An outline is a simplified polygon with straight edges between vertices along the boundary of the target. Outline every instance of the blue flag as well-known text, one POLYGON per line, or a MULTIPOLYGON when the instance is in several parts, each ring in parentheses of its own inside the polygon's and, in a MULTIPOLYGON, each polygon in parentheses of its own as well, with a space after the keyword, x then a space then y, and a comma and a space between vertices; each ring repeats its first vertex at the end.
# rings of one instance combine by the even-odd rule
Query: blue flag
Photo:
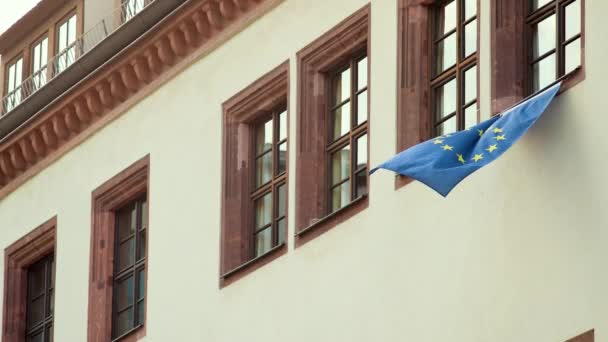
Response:
POLYGON ((416 145, 404 151, 370 171, 370 175, 381 168, 393 171, 417 180, 432 188, 444 197, 460 182, 469 175, 496 159, 514 144, 533 125, 548 106, 560 89, 560 84, 555 85, 501 114, 493 117, 467 130, 441 136, 416 145))

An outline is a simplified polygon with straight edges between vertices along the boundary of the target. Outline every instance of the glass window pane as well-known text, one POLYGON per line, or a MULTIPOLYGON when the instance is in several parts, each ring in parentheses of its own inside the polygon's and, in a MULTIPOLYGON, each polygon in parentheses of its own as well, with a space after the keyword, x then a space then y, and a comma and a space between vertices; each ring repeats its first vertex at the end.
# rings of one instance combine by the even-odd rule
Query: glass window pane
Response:
POLYGON ((268 252, 272 247, 272 227, 270 227, 256 234, 256 257, 260 256, 268 252))
POLYGON ((533 78, 532 82, 533 86, 533 91, 535 92, 547 86, 556 80, 556 73, 555 54, 554 54, 536 63, 533 67, 533 78))
POLYGON ((45 272, 46 268, 44 263, 39 263, 30 267, 28 271, 28 276, 29 296, 32 298, 42 294, 45 290, 45 272))
POLYGON ((272 177, 272 152, 268 152, 261 157, 257 158, 255 162, 256 164, 256 187, 260 187, 270 181, 272 177))
POLYGON ((364 92, 358 95, 357 104, 357 125, 359 125, 367 121, 368 115, 368 100, 367 91, 364 92))
POLYGON ((115 325, 114 336, 117 337, 125 333, 130 330, 134 326, 133 317, 133 307, 129 308, 129 309, 119 313, 116 317, 115 325))
POLYGON ((277 230, 278 240, 278 244, 280 244, 285 242, 286 230, 287 229, 286 224, 286 220, 285 218, 280 220, 277 223, 277 230))
POLYGON ((9 78, 8 91, 10 92, 14 90, 15 88, 15 74, 16 64, 14 64, 9 67, 9 78))
POLYGON ((74 15, 69 19, 68 24, 68 45, 71 44, 76 41, 76 16, 74 15))
POLYGON ((144 199, 142 202, 142 206, 141 213, 142 217, 141 218, 141 225, 140 229, 144 229, 148 227, 148 206, 147 199, 144 199))
POLYGON ((465 15, 464 19, 466 20, 471 18, 477 14, 477 0, 465 0, 465 15))
POLYGON ((477 125, 478 121, 477 116, 477 105, 476 103, 471 105, 465 109, 465 129, 468 129, 476 125, 477 125))
POLYGON ((23 68, 22 70, 23 64, 23 59, 21 58, 16 62, 15 84, 17 88, 22 82, 23 68))
POLYGON ((571 72, 581 65, 581 39, 579 38, 572 42, 567 45, 565 51, 566 54, 565 59, 566 64, 565 73, 571 72))
POLYGON ((33 60, 33 72, 39 71, 40 67, 41 45, 41 44, 36 44, 33 50, 32 56, 33 60))
POLYGON ((566 40, 580 33, 581 29, 581 9, 580 0, 572 3, 565 7, 565 19, 566 23, 565 28, 565 38, 566 40))
POLYGON ((337 210, 345 206, 350 203, 351 199, 350 188, 350 180, 332 189, 332 211, 337 210))
POLYGON ((44 38, 44 39, 41 44, 41 65, 44 66, 47 64, 48 60, 48 38, 44 38))
POLYGON ((285 143, 280 144, 278 150, 278 157, 277 174, 281 174, 282 173, 286 170, 287 164, 287 142, 283 142, 285 143))
POLYGON ((255 224, 256 222, 255 228, 258 229, 263 227, 271 223, 272 217, 272 193, 269 193, 260 198, 255 201, 255 224))
POLYGON ((47 328, 46 337, 46 341, 49 342, 53 342, 53 327, 52 325, 47 328))
POLYGON ((357 79, 358 89, 356 90, 361 90, 368 86, 368 59, 366 56, 365 58, 358 62, 357 68, 358 74, 357 79))
POLYGON ((474 20, 465 26, 465 39, 464 56, 467 57, 477 51, 477 20, 474 20))
POLYGON ((53 314, 54 310, 54 291, 52 290, 48 292, 47 301, 48 301, 47 305, 48 311, 47 309, 46 317, 50 317, 53 314))
POLYGON ((554 0, 531 0, 531 10, 533 11, 540 8, 554 0))
POLYGON ((457 131, 457 121, 456 117, 453 117, 448 120, 437 127, 437 135, 442 135, 449 134, 453 133, 457 131))
POLYGON ((551 15, 551 16, 532 26, 533 34, 532 51, 533 59, 535 59, 550 51, 555 48, 556 40, 556 15, 551 15))
POLYGON ((436 75, 440 74, 444 71, 447 70, 455 65, 457 56, 456 53, 456 33, 454 33, 442 40, 435 45, 436 51, 436 64, 435 73, 436 75))
POLYGON ((257 129, 256 136, 256 155, 258 156, 267 151, 271 150, 273 142, 273 120, 271 119, 263 124, 259 125, 257 129))
POLYGON ((40 322, 44 319, 45 299, 43 295, 41 297, 29 302, 27 307, 27 311, 29 320, 27 325, 30 327, 34 326, 40 322))
POLYGON ((130 236, 135 233, 136 225, 136 207, 132 204, 117 212, 117 221, 118 243, 122 242, 126 238, 130 236))
POLYGON ((331 156, 332 170, 332 186, 350 177, 350 145, 347 145, 342 149, 336 152, 331 156))
POLYGON ((113 292, 115 304, 117 311, 121 311, 129 306, 133 305, 134 301, 134 279, 131 275, 131 277, 116 282, 115 287, 113 292))
POLYGON ((139 245, 137 259, 138 261, 143 259, 146 255, 146 230, 143 230, 138 233, 139 235, 139 245))
POLYGON ((143 324, 145 317, 145 309, 144 311, 145 305, 145 301, 142 301, 137 304, 138 316, 138 320, 137 324, 143 324))
POLYGON ((435 30, 436 33, 435 38, 437 39, 443 36, 448 32, 452 31, 456 28, 457 18, 457 1, 452 1, 441 8, 440 7, 437 13, 437 18, 435 30))
POLYGON ((288 133, 287 124, 287 113, 288 112, 284 111, 283 112, 279 114, 279 141, 281 141, 287 138, 288 133))
POLYGON ((356 193, 356 197, 358 198, 366 194, 367 194, 367 170, 363 170, 355 175, 356 193))
POLYGON ((118 254, 117 271, 121 271, 126 268, 133 265, 135 257, 135 238, 130 238, 130 239, 122 243, 118 247, 118 254))
POLYGON ((278 203, 277 208, 277 217, 281 217, 286 215, 286 200, 287 202, 286 193, 286 186, 284 183, 283 185, 279 186, 277 192, 277 199, 278 203))
POLYGON ((29 336, 28 338, 28 342, 44 342, 43 337, 43 331, 39 331, 41 332, 37 332, 34 334, 29 336))
POLYGON ((465 71, 464 78, 465 76, 465 105, 477 98, 477 66, 475 66, 465 71))
POLYGON ((350 108, 350 101, 335 110, 332 114, 333 116, 333 139, 336 140, 342 136, 350 131, 350 117, 351 113, 350 108))
POLYGON ((332 89, 333 89, 333 98, 332 107, 337 105, 350 98, 351 88, 351 72, 350 67, 340 73, 335 77, 334 77, 332 89))
POLYGON ((58 49, 59 53, 60 52, 66 48, 68 44, 67 43, 67 23, 63 23, 60 27, 59 30, 58 49))
POLYGON ((145 270, 140 270, 138 273, 138 294, 137 299, 140 300, 144 298, 145 294, 145 287, 146 283, 145 274, 145 270))
POLYGON ((435 92, 435 106, 436 120, 439 121, 443 118, 451 114, 456 111, 457 98, 456 79, 453 79, 445 84, 437 88, 435 92))
POLYGON ((364 135, 357 139, 357 162, 356 160, 357 165, 356 170, 358 170, 364 167, 367 167, 368 157, 367 135, 364 135))

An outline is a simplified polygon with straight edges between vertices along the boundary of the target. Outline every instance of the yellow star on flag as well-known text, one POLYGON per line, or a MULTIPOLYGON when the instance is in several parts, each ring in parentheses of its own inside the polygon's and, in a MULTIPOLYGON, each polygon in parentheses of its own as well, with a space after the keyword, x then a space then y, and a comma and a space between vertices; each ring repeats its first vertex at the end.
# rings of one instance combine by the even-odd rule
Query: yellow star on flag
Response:
POLYGON ((493 144, 495 145, 488 146, 490 147, 486 149, 487 151, 491 153, 492 152, 497 149, 497 144, 493 144))
POLYGON ((453 146, 449 146, 447 143, 446 145, 442 146, 442 149, 445 151, 450 150, 448 151, 453 151, 453 146))
POLYGON ((495 134, 500 133, 504 132, 503 131, 503 129, 499 128, 494 128, 493 131, 495 134))
POLYGON ((457 154, 458 161, 463 164, 465 164, 465 160, 462 154, 457 154))
POLYGON ((478 162, 478 161, 483 159, 483 154, 476 154, 472 159, 473 161, 478 162))
POLYGON ((484 130, 482 129, 478 129, 478 132, 480 137, 484 134, 484 130))
POLYGON ((505 140, 506 140, 506 136, 503 134, 504 135, 499 135, 494 138, 498 141, 505 140))
POLYGON ((444 143, 443 142, 443 141, 444 140, 438 139, 434 140, 433 142, 435 145, 440 144, 444 143))

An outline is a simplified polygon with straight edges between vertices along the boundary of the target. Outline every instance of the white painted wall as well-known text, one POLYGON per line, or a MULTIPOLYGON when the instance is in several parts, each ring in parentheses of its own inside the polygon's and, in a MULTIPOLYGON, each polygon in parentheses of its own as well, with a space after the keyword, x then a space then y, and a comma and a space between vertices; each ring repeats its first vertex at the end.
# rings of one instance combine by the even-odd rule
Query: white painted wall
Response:
MULTIPOLYGON (((221 169, 221 103, 288 58, 291 62, 291 141, 289 215, 295 214, 296 52, 365 4, 367 0, 287 0, 269 14, 194 65, 0 202, 0 249, 7 246, 53 215, 58 214, 55 341, 78 342, 86 340, 91 204, 91 191, 145 154, 151 153, 151 170, 147 342, 168 341, 363 341, 559 342, 595 327, 597 342, 608 342, 608 270, 608 218, 607 143, 604 83, 608 69, 604 65, 608 55, 603 24, 608 2, 587 0, 587 79, 560 97, 523 140, 499 160, 472 176, 445 200, 417 182, 394 192, 393 176, 383 171, 371 178, 370 208, 297 250, 293 248, 294 219, 289 220, 289 253, 222 290, 218 289, 221 169)), ((395 0, 372 0, 371 113, 371 164, 379 163, 394 153, 395 140, 397 19, 395 0)), ((489 114, 490 65, 489 0, 482 0, 481 106, 486 118, 489 114)))

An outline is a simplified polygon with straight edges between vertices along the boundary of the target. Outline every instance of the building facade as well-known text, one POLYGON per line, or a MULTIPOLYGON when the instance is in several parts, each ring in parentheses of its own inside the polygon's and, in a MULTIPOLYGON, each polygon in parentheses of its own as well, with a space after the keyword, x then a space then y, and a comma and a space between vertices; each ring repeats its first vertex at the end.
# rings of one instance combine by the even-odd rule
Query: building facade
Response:
POLYGON ((2 263, 2 342, 49 341, 413 341, 608 341, 605 261, 608 239, 607 193, 602 84, 608 70, 602 63, 608 56, 602 21, 608 3, 594 0, 89 0, 58 1, 44 0, 0 36, 2 108, 0 119, 0 243, 2 263), (418 182, 381 171, 368 178, 368 170, 402 150, 433 137, 465 129, 506 109, 560 79, 563 90, 540 120, 510 152, 470 177, 444 199, 418 182))

